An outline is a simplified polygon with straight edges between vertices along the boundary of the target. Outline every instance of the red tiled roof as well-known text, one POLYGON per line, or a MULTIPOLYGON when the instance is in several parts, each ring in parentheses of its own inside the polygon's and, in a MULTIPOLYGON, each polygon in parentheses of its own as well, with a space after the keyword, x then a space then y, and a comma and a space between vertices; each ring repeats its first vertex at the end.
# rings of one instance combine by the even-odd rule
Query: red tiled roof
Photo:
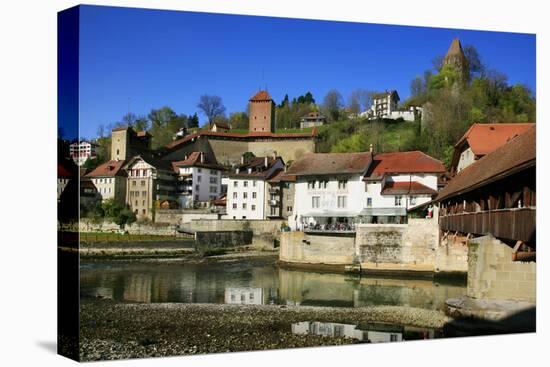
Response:
POLYGON ((287 174, 296 176, 309 175, 338 174, 364 173, 372 162, 372 152, 361 152, 359 153, 310 153, 306 154, 301 158, 293 163, 287 171, 287 174))
POLYGON ((495 150, 507 142, 514 137, 526 131, 532 127, 535 123, 492 123, 488 124, 480 123, 474 123, 468 130, 455 146, 456 149, 466 142, 472 150, 475 155, 479 156, 487 154, 495 150))
POLYGON ((296 176, 294 175, 288 175, 283 169, 276 171, 276 174, 269 179, 268 182, 274 183, 283 182, 295 182, 296 180, 296 176))
POLYGON ((244 139, 248 140, 252 140, 256 138, 271 138, 275 139, 296 138, 309 138, 317 136, 317 130, 313 129, 310 133, 283 133, 261 132, 251 132, 243 134, 238 133, 224 132, 201 131, 184 137, 174 141, 166 145, 166 148, 172 149, 188 142, 201 136, 211 137, 244 139))
POLYGON ((385 174, 398 173, 441 173, 446 171, 442 162, 420 151, 410 151, 407 152, 381 153, 374 156, 372 164, 365 177, 365 180, 380 180, 385 174))
POLYGON ((216 161, 212 161, 208 159, 208 155, 204 154, 204 162, 200 162, 200 156, 201 152, 194 151, 186 159, 179 161, 175 161, 171 162, 174 171, 179 172, 178 167, 191 167, 193 166, 210 168, 217 169, 223 169, 223 167, 219 165, 216 161))
POLYGON ((85 175, 85 177, 106 177, 123 176, 125 175, 123 171, 121 171, 122 166, 124 165, 125 161, 121 160, 117 161, 115 160, 111 160, 100 165, 90 172, 85 175))
POLYGON ((401 195, 405 194, 414 195, 427 194, 432 195, 437 194, 437 191, 418 182, 414 181, 411 182, 407 181, 405 182, 388 182, 384 187, 381 193, 383 195, 401 195))
POLYGON ((260 91, 256 93, 253 97, 250 98, 250 101, 272 101, 272 99, 268 92, 264 90, 260 90, 260 91))
POLYGON ((445 187, 439 193, 437 200, 440 201, 449 197, 457 196, 483 186, 487 183, 496 181, 520 170, 536 165, 536 130, 535 126, 531 126, 531 128, 522 134, 512 139, 508 142, 480 159, 464 169, 451 179, 445 187))
POLYGON ((137 132, 137 136, 139 137, 148 136, 152 135, 149 132, 145 131, 141 131, 137 132))
POLYGON ((57 168, 57 177, 60 178, 70 178, 73 176, 68 169, 64 167, 61 163, 58 163, 57 168))

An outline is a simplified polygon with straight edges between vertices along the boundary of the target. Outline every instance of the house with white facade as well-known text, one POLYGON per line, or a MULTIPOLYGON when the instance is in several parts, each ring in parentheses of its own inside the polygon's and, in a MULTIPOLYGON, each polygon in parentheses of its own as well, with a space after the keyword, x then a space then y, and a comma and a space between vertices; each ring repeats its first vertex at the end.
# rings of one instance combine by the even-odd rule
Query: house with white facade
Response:
POLYGON ((242 158, 241 164, 237 165, 229 175, 226 206, 227 214, 226 219, 248 219, 263 220, 267 218, 266 201, 266 197, 269 193, 268 180, 284 168, 284 163, 281 157, 274 156, 270 157, 253 157, 246 161, 242 158))
POLYGON ((82 166, 88 159, 92 159, 96 158, 96 150, 98 146, 97 144, 92 142, 86 141, 79 142, 75 142, 69 145, 69 149, 70 155, 73 160, 78 166, 82 166))
POLYGON ((308 153, 292 164, 286 173, 296 177, 294 190, 295 194, 293 214, 288 218, 288 223, 291 228, 301 230, 325 230, 333 228, 340 230, 352 230, 356 219, 364 209, 365 188, 363 178, 372 161, 372 152, 362 152, 358 153, 308 153))
POLYGON ((127 176, 126 172, 121 169, 125 162, 126 161, 118 160, 120 161, 112 160, 100 165, 90 172, 85 175, 85 177, 90 179, 97 189, 98 192, 101 197, 102 201, 112 199, 124 205, 126 201, 126 190, 127 176))
POLYGON ((402 119, 405 121, 416 121, 416 119, 421 117, 422 113, 422 107, 415 106, 411 106, 407 109, 400 109, 399 104, 400 98, 396 90, 391 90, 381 93, 377 93, 372 96, 372 107, 358 116, 371 120, 380 119, 402 119))
POLYGON ((193 152, 187 156, 186 155, 184 160, 172 162, 173 167, 178 176, 178 200, 180 208, 191 208, 199 206, 205 206, 217 199, 222 195, 222 177, 223 167, 214 160, 209 158, 202 152, 193 152))
POLYGON ((535 123, 476 123, 471 126, 457 143, 454 148, 454 152, 451 163, 451 174, 456 174, 479 159, 506 144, 508 141, 533 127, 535 123))
POLYGON ((438 178, 446 171, 442 162, 431 157, 419 151, 383 153, 376 154, 363 180, 365 184, 365 207, 361 214, 363 223, 406 223, 408 211, 427 203, 437 194, 438 186, 438 178))

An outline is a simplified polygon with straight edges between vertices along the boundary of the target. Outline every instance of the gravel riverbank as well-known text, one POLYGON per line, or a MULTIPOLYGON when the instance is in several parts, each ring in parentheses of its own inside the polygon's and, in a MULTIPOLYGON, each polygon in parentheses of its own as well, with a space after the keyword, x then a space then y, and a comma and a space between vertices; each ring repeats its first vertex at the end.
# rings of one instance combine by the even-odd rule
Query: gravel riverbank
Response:
POLYGON ((304 321, 315 321, 354 324, 365 322, 379 322, 431 328, 441 328, 449 319, 442 312, 406 307, 385 306, 362 308, 344 308, 266 305, 261 306, 216 304, 130 304, 116 303, 109 300, 94 300, 88 299, 81 302, 81 328, 80 357, 84 361, 212 353, 351 344, 360 341, 342 337, 325 337, 317 335, 298 335, 292 333, 291 324, 304 321))

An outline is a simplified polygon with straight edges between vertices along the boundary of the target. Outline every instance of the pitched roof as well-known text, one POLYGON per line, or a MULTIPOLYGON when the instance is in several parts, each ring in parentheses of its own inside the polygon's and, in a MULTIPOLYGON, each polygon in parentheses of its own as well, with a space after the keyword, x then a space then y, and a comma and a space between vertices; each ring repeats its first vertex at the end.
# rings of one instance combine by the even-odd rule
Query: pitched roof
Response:
POLYGON ((526 131, 535 125, 533 123, 475 123, 468 129, 464 135, 455 146, 457 149, 465 143, 469 145, 475 155, 479 156, 487 154, 493 151, 504 144, 512 138, 526 131))
POLYGON ((287 171, 287 174, 296 176, 334 174, 340 174, 361 173, 365 172, 371 163, 372 159, 372 152, 361 152, 359 153, 310 153, 306 154, 301 158, 293 163, 287 171))
POLYGON ((426 194, 433 195, 437 194, 437 191, 416 181, 411 182, 407 181, 405 182, 388 182, 382 190, 381 195, 417 195, 426 194))
POLYGON ((409 151, 407 152, 379 153, 375 155, 372 163, 365 177, 365 180, 380 180, 385 174, 398 173, 441 173, 446 171, 442 162, 420 151, 409 151))
POLYGON ((62 163, 58 162, 57 167, 57 177, 60 178, 71 178, 73 175, 71 173, 62 163))
POLYGON ((511 140, 502 146, 491 152, 461 171, 455 176, 449 182, 439 193, 437 200, 440 201, 446 198, 453 197, 475 189, 488 183, 496 181, 516 172, 536 165, 536 129, 533 125, 529 130, 511 140))
POLYGON ((287 139, 292 138, 311 138, 317 136, 317 130, 313 129, 311 132, 305 133, 283 133, 261 132, 251 132, 243 134, 242 133, 222 132, 214 132, 206 130, 195 133, 173 141, 165 146, 168 149, 172 149, 202 136, 217 138, 225 138, 236 139, 253 140, 257 138, 287 139))
POLYGON ((284 182, 292 182, 296 181, 296 176, 294 175, 289 175, 283 170, 285 169, 279 169, 281 170, 277 170, 275 174, 267 181, 273 183, 284 182))
POLYGON ((230 129, 230 127, 229 123, 223 122, 213 122, 212 126, 217 125, 215 126, 223 128, 227 129, 230 129))
POLYGON ((252 157, 246 162, 242 164, 237 165, 234 171, 227 176, 232 177, 241 177, 260 178, 267 179, 273 176, 273 175, 279 171, 272 172, 268 174, 269 169, 273 167, 273 165, 280 161, 284 164, 284 163, 281 157, 252 157), (238 169, 240 173, 236 173, 236 169, 238 169), (266 158, 267 160, 267 168, 266 165, 266 158), (249 168, 251 171, 249 174, 249 168))
POLYGON ((268 92, 264 90, 260 90, 252 97, 251 97, 249 101, 273 101, 273 100, 268 92))
POLYGON ((464 56, 463 50, 461 46, 461 44, 458 38, 454 38, 450 46, 446 55, 447 58, 447 56, 456 55, 460 55, 464 56))
POLYGON ((121 160, 118 161, 114 160, 110 160, 98 166, 93 170, 85 175, 87 177, 108 177, 121 176, 125 175, 121 170, 122 166, 124 165, 125 161, 121 160))
POLYGON ((217 163, 216 159, 211 160, 208 155, 203 153, 204 155, 204 160, 205 161, 201 162, 201 152, 195 151, 190 154, 186 159, 178 161, 171 162, 174 171, 178 171, 177 168, 180 167, 201 167, 217 169, 223 169, 223 167, 217 163))
POLYGON ((156 169, 160 169, 170 171, 174 171, 174 169, 170 161, 158 159, 150 156, 146 154, 141 154, 143 155, 137 155, 127 160, 123 166, 123 169, 128 169, 128 168, 131 164, 135 162, 136 159, 141 159, 156 169))

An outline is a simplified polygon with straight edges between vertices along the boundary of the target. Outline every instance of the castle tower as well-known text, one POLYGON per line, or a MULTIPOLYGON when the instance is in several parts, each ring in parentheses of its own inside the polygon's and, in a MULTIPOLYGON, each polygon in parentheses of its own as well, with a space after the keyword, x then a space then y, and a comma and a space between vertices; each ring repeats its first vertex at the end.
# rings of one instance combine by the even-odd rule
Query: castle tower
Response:
POLYGON ((261 90, 253 96, 249 101, 249 132, 274 132, 275 122, 275 103, 267 91, 261 90))
POLYGON ((125 160, 137 154, 149 151, 151 148, 151 135, 145 131, 136 132, 130 127, 121 127, 117 128, 114 128, 111 133, 111 160, 125 160))
POLYGON ((451 65, 456 68, 462 81, 468 81, 470 76, 469 73, 469 64, 461 46, 459 39, 455 38, 452 42, 443 60, 443 65, 451 65))

